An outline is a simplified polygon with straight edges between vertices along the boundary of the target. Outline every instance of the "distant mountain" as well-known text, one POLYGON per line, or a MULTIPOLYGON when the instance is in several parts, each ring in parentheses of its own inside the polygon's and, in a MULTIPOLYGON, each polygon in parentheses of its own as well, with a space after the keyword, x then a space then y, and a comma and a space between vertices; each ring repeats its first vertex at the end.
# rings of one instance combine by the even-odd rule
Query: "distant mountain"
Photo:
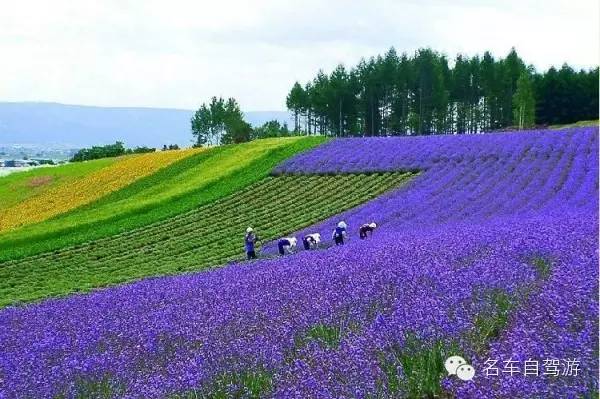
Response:
MULTIPOLYGON (((71 147, 75 148, 101 144, 107 144, 122 140, 127 147, 140 146, 160 147, 165 144, 175 144, 187 146, 191 145, 190 119, 195 111, 179 109, 155 108, 101 107, 32 102, 0 102, 0 145, 25 144, 38 146, 71 147)), ((256 112, 245 112, 245 119, 255 127, 271 119, 287 122, 290 126, 293 122, 289 113, 284 111, 260 111, 256 112)))

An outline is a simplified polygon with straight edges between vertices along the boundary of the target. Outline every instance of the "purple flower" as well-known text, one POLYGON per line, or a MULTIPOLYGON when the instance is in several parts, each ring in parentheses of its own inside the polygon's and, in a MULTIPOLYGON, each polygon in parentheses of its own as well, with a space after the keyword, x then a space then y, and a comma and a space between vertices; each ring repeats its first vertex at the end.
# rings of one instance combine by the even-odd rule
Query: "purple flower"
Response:
MULTIPOLYGON (((270 376, 271 386, 262 395, 290 398, 319 397, 323 398, 388 396, 394 394, 390 382, 394 376, 401 382, 395 394, 406 392, 409 373, 397 359, 415 338, 425 349, 437 344, 456 348, 478 372, 470 383, 440 375, 442 388, 458 397, 576 397, 598 390, 598 131, 595 127, 557 131, 539 131, 471 136, 339 139, 285 161, 275 173, 359 173, 416 169, 422 171, 406 185, 371 201, 299 232, 320 232, 325 238, 341 218, 348 223, 351 237, 347 245, 251 263, 231 265, 214 271, 172 277, 152 278, 91 293, 0 310, 0 398, 74 396, 87 386, 108 386, 115 396, 130 398, 157 398, 193 390, 211 389, 217 381, 254 372, 270 376), (578 358, 580 364, 577 376, 495 377, 483 373, 487 358, 512 359, 578 358), (485 341, 484 351, 477 351, 473 343, 478 318, 495 310, 489 299, 495 291, 510 297, 514 305, 503 328, 485 341), (357 239, 359 224, 373 221, 379 225, 371 239, 357 239), (384 367, 385 361, 391 365, 392 375, 384 367)), ((236 390, 235 381, 227 389, 236 390)))

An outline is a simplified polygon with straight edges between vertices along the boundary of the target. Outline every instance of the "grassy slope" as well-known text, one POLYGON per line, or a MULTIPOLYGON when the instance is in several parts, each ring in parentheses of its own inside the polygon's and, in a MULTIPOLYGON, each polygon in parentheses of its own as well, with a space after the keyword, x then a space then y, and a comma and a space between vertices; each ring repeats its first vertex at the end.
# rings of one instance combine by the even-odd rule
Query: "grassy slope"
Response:
POLYGON ((243 233, 248 224, 254 226, 262 239, 267 241, 305 227, 371 199, 407 180, 410 174, 394 173, 359 175, 298 176, 269 177, 219 200, 169 219, 115 236, 54 252, 0 264, 0 306, 22 301, 27 302, 129 281, 148 276, 165 275, 204 269, 243 257, 243 233))
POLYGON ((322 143, 326 139, 319 137, 258 140, 240 145, 215 148, 184 159, 147 177, 141 179, 127 187, 93 203, 52 219, 8 233, 0 234, 0 261, 19 258, 57 249, 116 234, 170 217, 225 196, 256 182, 268 175, 274 166, 291 155, 322 143))
POLYGON ((0 211, 8 208, 31 197, 43 194, 50 189, 60 184, 68 184, 82 177, 112 164, 117 161, 117 158, 108 158, 92 161, 68 164, 54 167, 42 167, 20 172, 16 172, 0 178, 0 211))
POLYGON ((185 150, 165 151, 130 155, 118 158, 116 162, 82 176, 74 181, 61 184, 44 191, 43 195, 38 195, 30 198, 0 212, 0 232, 13 231, 27 225, 31 225, 45 221, 71 211, 87 204, 92 203, 109 194, 125 187, 140 179, 187 157, 202 151, 202 149, 183 149, 185 150))
POLYGON ((577 127, 598 126, 599 124, 599 120, 590 120, 586 121, 580 121, 573 123, 569 124, 553 125, 549 126, 550 129, 560 129, 577 127))

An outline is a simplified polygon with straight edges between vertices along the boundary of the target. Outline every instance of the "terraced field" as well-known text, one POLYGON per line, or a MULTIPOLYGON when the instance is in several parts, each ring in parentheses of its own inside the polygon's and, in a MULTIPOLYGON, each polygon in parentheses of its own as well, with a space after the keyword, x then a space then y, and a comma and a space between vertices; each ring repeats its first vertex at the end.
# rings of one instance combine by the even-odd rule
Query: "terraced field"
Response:
POLYGON ((171 164, 203 150, 200 149, 188 149, 184 150, 139 154, 126 156, 97 170, 93 171, 82 176, 78 179, 54 186, 42 193, 20 201, 12 206, 0 211, 0 232, 12 230, 22 226, 43 221, 92 202, 122 188, 171 164))
POLYGON ((262 240, 269 240, 311 224, 372 199, 384 192, 405 182, 411 175, 407 173, 377 173, 322 176, 293 176, 271 177, 217 201, 159 223, 71 248, 0 264, 0 307, 19 301, 30 301, 49 296, 58 296, 146 277, 200 270, 239 258, 243 253, 243 233, 246 226, 254 226, 262 240))
MULTIPOLYGON (((322 143, 325 139, 321 137, 295 138, 257 140, 250 143, 212 148, 182 159, 120 189, 110 192, 94 201, 45 221, 0 234, 0 261, 14 259, 54 250, 117 234, 171 217, 231 194, 268 176, 274 166, 286 158, 322 143)), ((34 201, 49 205, 49 212, 53 212, 51 204, 57 201, 56 208, 64 208, 62 201, 71 202, 70 198, 79 195, 75 187, 87 192, 97 185, 91 177, 84 180, 91 185, 78 183, 65 189, 71 194, 65 198, 47 194, 34 201)), ((7 220, 13 220, 15 216, 11 215, 7 220)), ((29 209, 26 202, 22 207, 29 209)), ((130 165, 133 173, 134 165, 130 165)))
MULTIPOLYGON (((281 147, 196 190, 194 184, 148 210, 119 214, 106 225, 118 234, 75 246, 61 242, 59 250, 13 259, 0 265, 0 397, 86 398, 91 397, 155 398, 522 398, 597 398, 598 386, 598 127, 454 136, 337 139, 306 152, 312 143, 281 147), (282 257, 269 255, 269 240, 284 235, 318 231, 327 235, 339 219, 347 221, 351 238, 346 244, 282 257), (262 260, 229 264, 206 272, 145 279, 84 294, 27 304, 18 304, 156 275, 169 275, 206 268, 243 257, 242 234, 249 224, 263 237, 262 260), (450 355, 459 355, 477 372, 470 381, 448 373, 443 362, 450 355), (373 220, 379 225, 369 240, 355 239, 359 224, 373 220), (523 373, 524 362, 538 362, 539 374, 534 376, 523 373), (515 362, 520 371, 509 376, 505 362, 515 362), (497 360, 498 373, 488 373, 490 360, 497 360), (576 360, 577 372, 566 368, 576 360), (405 173, 417 169, 419 176, 405 173), (548 366, 559 369, 552 375, 548 366)), ((188 166, 209 176, 220 163, 205 172, 190 157, 84 208, 88 211, 135 196, 161 197, 160 184, 177 186, 177 175, 193 179, 188 166)), ((3 248, 28 248, 25 236, 3 248)), ((84 225, 82 236, 89 237, 90 226, 103 230, 102 223, 84 225)))
POLYGON ((43 167, 9 174, 0 178, 0 213, 13 206, 27 200, 32 197, 42 195, 50 189, 60 184, 69 184, 79 179, 88 174, 108 166, 121 159, 119 158, 105 158, 86 162, 73 163, 64 165, 43 167))

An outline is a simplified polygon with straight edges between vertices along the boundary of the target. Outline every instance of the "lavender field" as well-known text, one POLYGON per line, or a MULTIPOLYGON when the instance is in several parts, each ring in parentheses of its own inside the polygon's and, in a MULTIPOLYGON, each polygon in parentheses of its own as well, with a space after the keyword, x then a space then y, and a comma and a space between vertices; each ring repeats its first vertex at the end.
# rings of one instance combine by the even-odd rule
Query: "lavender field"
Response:
MULTIPOLYGON (((598 397, 598 127, 560 130, 430 137, 337 139, 287 160, 275 168, 274 174, 326 174, 419 171, 410 182, 371 201, 294 234, 318 231, 327 239, 336 223, 343 218, 349 226, 350 238, 346 245, 232 265, 206 272, 150 279, 89 293, 0 310, 0 398, 81 398, 85 397, 180 398, 272 397, 277 398, 585 398, 598 397), (447 375, 442 363, 450 355, 462 355, 477 371, 471 382, 447 375), (371 220, 379 224, 371 239, 358 240, 358 226, 371 220)), ((262 253, 274 253, 273 244, 266 244, 262 253)))

